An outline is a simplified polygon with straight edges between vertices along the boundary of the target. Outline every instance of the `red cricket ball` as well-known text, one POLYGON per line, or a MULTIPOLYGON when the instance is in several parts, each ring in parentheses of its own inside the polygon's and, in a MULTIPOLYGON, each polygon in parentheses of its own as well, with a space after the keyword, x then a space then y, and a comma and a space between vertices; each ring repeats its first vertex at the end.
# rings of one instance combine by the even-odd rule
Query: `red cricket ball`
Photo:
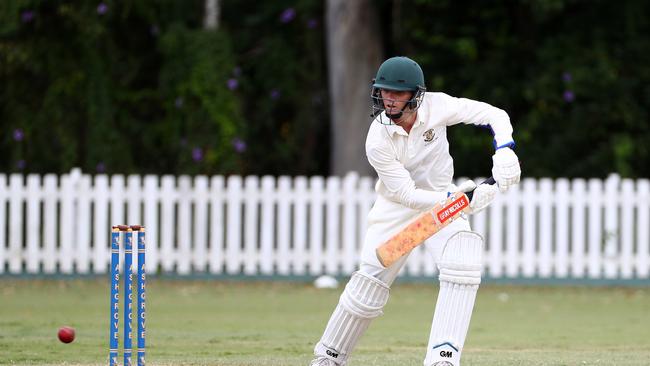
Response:
POLYGON ((66 343, 70 343, 74 340, 75 336, 75 332, 74 328, 68 326, 64 326, 58 329, 58 337, 61 342, 66 343))

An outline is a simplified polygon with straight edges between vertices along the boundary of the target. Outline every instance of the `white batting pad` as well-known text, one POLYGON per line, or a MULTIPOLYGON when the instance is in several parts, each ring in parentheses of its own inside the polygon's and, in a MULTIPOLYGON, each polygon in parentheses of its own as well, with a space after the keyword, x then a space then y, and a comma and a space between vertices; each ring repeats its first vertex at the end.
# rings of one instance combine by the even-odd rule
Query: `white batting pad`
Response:
POLYGON ((321 339, 315 347, 314 353, 317 358, 327 358, 340 366, 344 366, 352 350, 373 319, 382 314, 382 309, 388 300, 389 288, 386 284, 367 274, 360 272, 355 272, 346 286, 337 306, 328 323, 321 339))
POLYGON ((435 311, 424 366, 430 366, 440 364, 459 365, 460 355, 466 337, 477 292, 481 279, 483 240, 479 234, 468 231, 460 231, 452 236, 445 245, 438 266, 440 273, 440 288, 435 311))

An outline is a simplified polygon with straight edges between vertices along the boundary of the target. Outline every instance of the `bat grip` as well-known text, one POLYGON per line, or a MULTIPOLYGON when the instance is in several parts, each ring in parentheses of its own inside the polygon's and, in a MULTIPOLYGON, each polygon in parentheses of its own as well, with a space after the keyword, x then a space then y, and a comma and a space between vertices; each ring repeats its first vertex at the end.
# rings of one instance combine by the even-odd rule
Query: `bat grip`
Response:
MULTIPOLYGON (((483 184, 488 184, 492 185, 496 183, 495 179, 492 177, 490 177, 478 185, 483 184)), ((467 192, 466 193, 469 201, 473 200, 472 199, 474 190, 467 192)))

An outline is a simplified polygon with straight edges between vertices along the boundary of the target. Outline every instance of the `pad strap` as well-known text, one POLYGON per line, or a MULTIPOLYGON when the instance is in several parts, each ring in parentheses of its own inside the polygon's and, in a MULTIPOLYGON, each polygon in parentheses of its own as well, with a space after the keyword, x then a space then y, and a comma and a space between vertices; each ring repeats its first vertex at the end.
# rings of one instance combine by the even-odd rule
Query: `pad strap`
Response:
POLYGON ((389 296, 389 290, 388 286, 379 280, 367 274, 360 272, 355 272, 352 276, 343 293, 340 299, 340 303, 346 310, 355 315, 362 318, 374 318, 382 315, 382 310, 389 296))

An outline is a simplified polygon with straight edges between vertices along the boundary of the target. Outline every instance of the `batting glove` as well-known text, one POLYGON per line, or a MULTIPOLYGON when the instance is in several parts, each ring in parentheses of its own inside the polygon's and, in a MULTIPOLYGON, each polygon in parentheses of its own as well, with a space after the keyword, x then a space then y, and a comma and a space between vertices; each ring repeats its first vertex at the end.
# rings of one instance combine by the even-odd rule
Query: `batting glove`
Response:
POLYGON ((470 202, 470 209, 468 213, 475 214, 485 209, 494 199, 497 193, 498 189, 495 184, 488 184, 482 183, 474 190, 472 198, 470 202))
POLYGON ((472 198, 470 202, 468 213, 473 214, 480 212, 488 206, 494 199, 498 190, 498 188, 493 184, 487 184, 483 183, 478 185, 472 180, 467 180, 459 185, 457 191, 466 193, 473 191, 472 198))
POLYGON ((518 157, 516 155, 512 149, 508 147, 503 147, 498 149, 497 149, 492 158, 493 162, 492 176, 493 176, 501 192, 505 192, 512 186, 520 182, 521 171, 518 157))

